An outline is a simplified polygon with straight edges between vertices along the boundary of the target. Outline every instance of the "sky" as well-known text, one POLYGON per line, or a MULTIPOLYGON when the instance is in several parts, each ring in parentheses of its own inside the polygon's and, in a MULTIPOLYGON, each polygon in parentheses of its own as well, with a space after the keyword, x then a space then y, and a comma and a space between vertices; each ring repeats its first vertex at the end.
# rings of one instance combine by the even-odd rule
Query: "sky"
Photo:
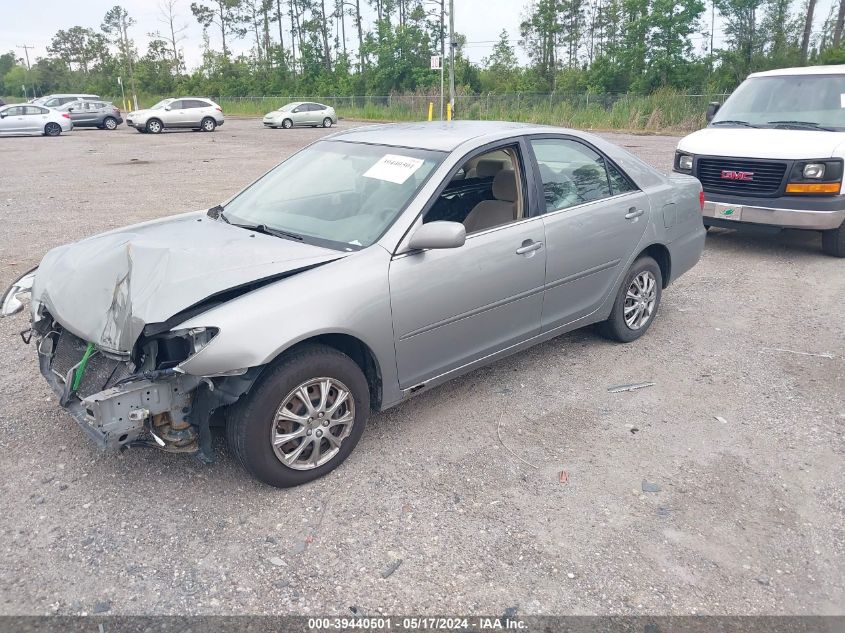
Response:
MULTIPOLYGON (((12 50, 23 59, 25 51, 19 46, 28 45, 35 48, 29 50, 30 62, 41 56, 46 56, 46 49, 53 34, 58 30, 77 25, 85 27, 98 28, 106 11, 119 1, 137 22, 130 32, 142 54, 149 39, 147 34, 166 27, 160 21, 159 0, 78 0, 69 3, 65 0, 39 0, 32 2, 13 0, 0 0, 0 53, 12 50)), ((523 16, 526 0, 455 0, 455 30, 467 37, 466 55, 474 62, 479 62, 489 54, 502 29, 506 29, 521 61, 527 61, 524 52, 516 45, 519 38, 519 24, 523 16)), ((177 10, 181 17, 181 22, 189 27, 185 32, 187 39, 181 44, 189 68, 198 65, 201 59, 200 47, 202 30, 190 12, 190 0, 178 0, 177 10)), ((815 15, 814 30, 820 30, 834 0, 819 0, 815 15)), ((249 39, 230 46, 235 53, 250 49, 249 39)), ((353 48, 357 41, 351 24, 347 22, 347 41, 353 48)), ((693 36, 693 43, 697 50, 707 43, 707 37, 693 36)), ((219 36, 211 30, 212 45, 220 49, 219 36)), ((716 36, 716 47, 723 43, 717 19, 716 36)), ((426 6, 435 4, 429 0, 426 6)))

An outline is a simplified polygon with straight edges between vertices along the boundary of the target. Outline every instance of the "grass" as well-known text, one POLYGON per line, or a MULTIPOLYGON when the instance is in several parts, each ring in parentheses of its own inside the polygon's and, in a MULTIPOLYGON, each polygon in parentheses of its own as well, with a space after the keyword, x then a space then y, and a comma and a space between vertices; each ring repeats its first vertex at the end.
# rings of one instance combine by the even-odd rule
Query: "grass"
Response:
MULTIPOLYGON (((704 113, 709 101, 724 100, 724 95, 689 95, 673 91, 659 91, 650 95, 590 95, 585 93, 573 95, 541 94, 462 95, 456 98, 456 119, 504 120, 556 125, 581 129, 606 130, 620 130, 651 133, 683 133, 699 129, 705 125, 704 113)), ((434 118, 439 118, 439 100, 435 95, 408 95, 341 97, 324 96, 307 98, 334 106, 340 118, 376 121, 405 121, 426 120, 430 103, 434 103, 434 118)), ((260 116, 289 102, 305 97, 216 97, 226 115, 260 116)), ((160 96, 142 95, 139 100, 141 106, 148 106, 160 100, 160 96)), ((111 99, 122 108, 120 97, 111 99)))

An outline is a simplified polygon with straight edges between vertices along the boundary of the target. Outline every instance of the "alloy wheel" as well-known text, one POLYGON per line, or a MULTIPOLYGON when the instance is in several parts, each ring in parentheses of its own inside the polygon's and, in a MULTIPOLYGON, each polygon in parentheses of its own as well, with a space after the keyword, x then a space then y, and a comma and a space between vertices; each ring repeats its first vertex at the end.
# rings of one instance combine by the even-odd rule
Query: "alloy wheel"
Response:
POLYGON ((286 466, 295 470, 311 470, 327 463, 336 456, 342 443, 351 433, 355 419, 355 404, 348 387, 335 378, 320 377, 303 382, 288 394, 277 409, 271 429, 270 440, 276 457, 286 466))
POLYGON ((115 119, 111 118, 106 118, 105 122, 104 123, 105 127, 109 130, 113 130, 117 128, 117 123, 115 119))
POLYGON ((637 330, 643 327, 651 318, 657 301, 657 282, 653 272, 646 270, 637 274, 633 279, 626 293, 623 311, 625 323, 632 330, 637 330))

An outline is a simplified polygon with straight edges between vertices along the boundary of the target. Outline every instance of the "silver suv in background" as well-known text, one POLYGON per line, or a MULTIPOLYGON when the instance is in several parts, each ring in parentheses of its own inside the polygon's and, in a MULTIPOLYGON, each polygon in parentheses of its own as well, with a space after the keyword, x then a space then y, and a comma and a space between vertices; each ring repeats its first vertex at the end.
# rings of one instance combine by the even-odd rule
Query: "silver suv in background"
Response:
POLYGON ((99 100, 100 96, 95 94, 75 93, 64 93, 47 95, 32 100, 31 103, 51 108, 57 108, 73 101, 80 100, 99 100))
POLYGON ((320 126, 328 128, 337 123, 337 116, 333 107, 313 102, 293 102, 286 105, 265 115, 263 122, 265 127, 289 129, 296 125, 300 125, 315 127, 320 126))
POLYGON ((224 123, 224 117, 222 109, 218 104, 208 98, 198 97, 165 98, 148 109, 143 109, 127 113, 127 125, 135 128, 140 132, 159 133, 166 129, 186 128, 211 132, 224 123))
POLYGON ((110 102, 87 100, 79 100, 67 103, 57 108, 58 111, 69 113, 72 122, 75 127, 96 127, 102 129, 115 130, 123 121, 120 110, 110 102))

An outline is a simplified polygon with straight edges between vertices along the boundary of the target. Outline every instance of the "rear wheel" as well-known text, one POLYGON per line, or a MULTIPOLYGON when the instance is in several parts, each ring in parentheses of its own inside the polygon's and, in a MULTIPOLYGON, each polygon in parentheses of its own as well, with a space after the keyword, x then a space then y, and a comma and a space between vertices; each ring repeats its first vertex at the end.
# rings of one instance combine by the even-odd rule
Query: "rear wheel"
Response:
POLYGON ((822 247, 825 254, 836 257, 845 257, 845 223, 838 228, 825 231, 822 232, 822 247))
POLYGON ((333 123, 332 119, 330 117, 326 117, 323 121, 322 125, 324 128, 328 128, 332 127, 333 123))
POLYGON ((227 438, 230 448, 238 460, 251 475, 263 482, 276 487, 288 487, 303 484, 325 475, 343 462, 352 451, 363 433, 369 414, 369 388, 364 374, 352 359, 336 350, 322 345, 310 345, 285 355, 264 375, 250 393, 230 409, 227 424, 227 438))
POLYGON ((622 342, 630 342, 642 336, 648 329, 656 316, 662 293, 662 275, 660 267, 654 259, 646 255, 637 259, 630 268, 620 288, 609 318, 601 325, 602 331, 608 338, 622 342))
POLYGON ((108 130, 115 130, 118 125, 116 119, 112 117, 106 117, 103 122, 103 127, 108 130))
POLYGON ((44 135, 54 137, 60 135, 62 131, 61 127, 58 123, 52 122, 48 122, 45 126, 44 131, 44 135))
POLYGON ((148 133, 157 134, 162 132, 163 128, 163 124, 157 119, 150 119, 145 126, 148 133))
POLYGON ((201 125, 202 131, 207 132, 213 132, 217 125, 215 120, 211 117, 207 117, 202 120, 201 125))
POLYGON ((290 129, 293 125, 293 123, 291 119, 284 119, 282 123, 282 127, 285 129, 290 129))

